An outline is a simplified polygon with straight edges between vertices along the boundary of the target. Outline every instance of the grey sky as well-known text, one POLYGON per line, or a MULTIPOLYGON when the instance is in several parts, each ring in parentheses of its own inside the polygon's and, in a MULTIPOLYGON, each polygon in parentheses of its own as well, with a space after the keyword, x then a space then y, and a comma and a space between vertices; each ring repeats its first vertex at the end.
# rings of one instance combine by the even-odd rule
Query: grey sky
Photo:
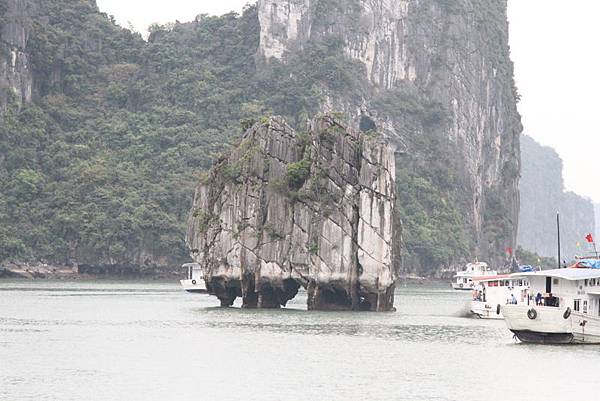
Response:
MULTIPOLYGON (((509 19, 511 27, 511 45, 518 87, 522 98, 519 108, 522 114, 526 133, 543 144, 554 147, 565 161, 565 182, 569 189, 600 202, 600 185, 595 181, 600 175, 600 114, 598 98, 600 91, 600 58, 596 41, 600 36, 600 25, 596 22, 600 14, 600 2, 593 0, 509 0, 509 19)), ((181 0, 97 0, 101 10, 115 16, 118 22, 125 26, 130 22, 142 33, 152 22, 190 21, 199 13, 220 14, 233 10, 240 11, 248 0, 201 0, 197 1, 181 0)))

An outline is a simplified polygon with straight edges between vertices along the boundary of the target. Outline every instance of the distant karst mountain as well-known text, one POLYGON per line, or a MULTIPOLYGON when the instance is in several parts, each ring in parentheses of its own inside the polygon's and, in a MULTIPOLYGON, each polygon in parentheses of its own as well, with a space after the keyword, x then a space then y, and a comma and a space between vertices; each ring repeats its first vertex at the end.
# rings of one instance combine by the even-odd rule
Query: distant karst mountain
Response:
POLYGON ((586 234, 595 232, 596 220, 593 203, 572 192, 566 192, 563 180, 563 163, 556 151, 549 147, 541 145, 528 136, 522 136, 521 141, 522 175, 520 186, 521 202, 518 237, 519 246, 543 256, 557 257, 557 244, 556 211, 561 213, 561 250, 563 259, 569 261, 576 255, 588 254, 591 249, 585 239, 586 234))

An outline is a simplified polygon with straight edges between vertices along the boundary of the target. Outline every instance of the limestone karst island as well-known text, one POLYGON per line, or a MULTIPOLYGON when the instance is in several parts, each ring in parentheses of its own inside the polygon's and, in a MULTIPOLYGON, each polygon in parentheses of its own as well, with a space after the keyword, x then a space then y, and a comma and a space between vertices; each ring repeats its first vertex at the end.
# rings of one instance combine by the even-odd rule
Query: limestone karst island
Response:
POLYGON ((312 120, 306 133, 298 134, 280 118, 272 118, 256 124, 245 133, 238 148, 215 165, 197 188, 193 214, 188 227, 188 243, 196 260, 204 271, 208 291, 218 297, 224 307, 232 305, 236 297, 243 297, 243 308, 269 308, 283 306, 296 295, 300 286, 306 288, 308 295, 308 309, 342 309, 387 311, 393 308, 394 290, 398 264, 395 253, 399 251, 400 234, 394 211, 395 195, 395 163, 393 149, 374 133, 366 135, 346 127, 332 117, 324 116, 312 120))
POLYGON ((0 400, 323 400, 589 400, 598 392, 596 345, 600 344, 600 222, 600 204, 596 99, 600 87, 594 39, 600 36, 600 4, 582 1, 567 5, 557 0, 252 0, 194 1, 136 0, 0 0, 0 400))

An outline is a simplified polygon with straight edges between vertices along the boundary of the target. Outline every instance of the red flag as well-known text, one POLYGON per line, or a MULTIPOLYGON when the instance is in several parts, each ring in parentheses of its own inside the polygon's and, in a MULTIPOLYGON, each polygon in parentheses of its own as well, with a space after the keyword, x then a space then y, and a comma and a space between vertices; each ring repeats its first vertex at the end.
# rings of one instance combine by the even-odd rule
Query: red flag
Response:
POLYGON ((590 243, 594 243, 593 237, 592 234, 588 234, 585 238, 586 238, 586 240, 590 243))
POLYGON ((509 246, 506 250, 506 252, 510 255, 512 255, 513 251, 514 250, 510 247, 509 246))

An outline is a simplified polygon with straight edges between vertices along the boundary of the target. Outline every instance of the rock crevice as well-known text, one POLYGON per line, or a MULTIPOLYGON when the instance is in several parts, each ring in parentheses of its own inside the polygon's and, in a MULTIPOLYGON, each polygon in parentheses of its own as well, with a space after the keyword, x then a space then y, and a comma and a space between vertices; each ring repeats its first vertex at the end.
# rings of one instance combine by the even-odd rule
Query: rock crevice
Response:
POLYGON ((26 48, 32 26, 35 9, 34 3, 29 0, 4 0, 0 5, 0 122, 8 104, 13 102, 19 107, 32 101, 33 79, 29 59, 26 48))

